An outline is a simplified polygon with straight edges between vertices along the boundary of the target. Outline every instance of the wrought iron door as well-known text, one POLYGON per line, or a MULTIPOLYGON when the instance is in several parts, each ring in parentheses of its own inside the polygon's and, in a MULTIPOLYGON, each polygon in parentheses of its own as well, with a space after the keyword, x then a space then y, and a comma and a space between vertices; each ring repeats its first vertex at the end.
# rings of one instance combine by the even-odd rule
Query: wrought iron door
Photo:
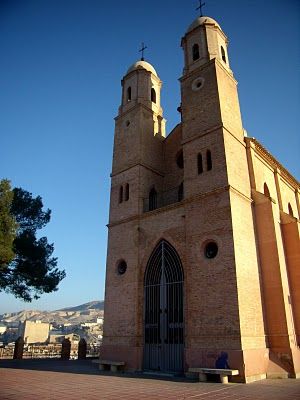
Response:
POLYGON ((183 371, 184 328, 183 313, 183 271, 180 259, 175 249, 167 242, 162 240, 154 250, 148 262, 145 275, 144 286, 144 297, 145 301, 144 308, 144 369, 158 371, 179 372, 183 371))

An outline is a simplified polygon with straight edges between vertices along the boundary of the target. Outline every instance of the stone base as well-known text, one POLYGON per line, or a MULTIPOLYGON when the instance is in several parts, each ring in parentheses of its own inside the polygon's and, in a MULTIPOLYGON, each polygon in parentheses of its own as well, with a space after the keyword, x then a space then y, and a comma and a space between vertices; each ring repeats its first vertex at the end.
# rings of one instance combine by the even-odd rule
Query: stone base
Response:
POLYGON ((289 374, 286 372, 270 372, 266 374, 267 379, 285 379, 289 378, 289 374))
MULTIPOLYGON (((239 350, 223 349, 210 350, 195 348, 187 348, 185 351, 185 371, 193 367, 200 367, 215 368, 215 363, 219 354, 223 351, 228 352, 228 361, 230 368, 238 369, 241 375, 229 378, 233 382, 248 383, 268 378, 274 379, 277 378, 299 378, 300 372, 298 369, 299 364, 298 361, 300 353, 299 349, 277 351, 266 349, 239 350), (284 361, 288 358, 289 363, 284 361)), ((121 345, 110 345, 102 344, 100 358, 115 361, 124 361, 126 365, 126 371, 135 372, 142 371, 143 367, 143 348, 121 345)))
POLYGON ((267 378, 266 374, 257 374, 259 375, 247 376, 245 379, 245 383, 251 383, 256 381, 263 380, 267 378))
POLYGON ((267 378, 275 379, 280 378, 295 378, 299 377, 300 373, 300 351, 298 347, 294 347, 289 349, 283 348, 274 348, 270 350, 270 354, 268 366, 267 371, 267 378))
POLYGON ((299 370, 300 362, 300 352, 298 348, 286 349, 267 349, 235 350, 226 349, 208 350, 196 348, 186 349, 186 363, 188 368, 201 367, 214 368, 217 357, 223 351, 228 352, 228 361, 230 368, 239 369, 240 375, 235 377, 231 377, 231 382, 248 383, 268 378, 270 379, 287 378, 299 378, 300 374, 299 370))

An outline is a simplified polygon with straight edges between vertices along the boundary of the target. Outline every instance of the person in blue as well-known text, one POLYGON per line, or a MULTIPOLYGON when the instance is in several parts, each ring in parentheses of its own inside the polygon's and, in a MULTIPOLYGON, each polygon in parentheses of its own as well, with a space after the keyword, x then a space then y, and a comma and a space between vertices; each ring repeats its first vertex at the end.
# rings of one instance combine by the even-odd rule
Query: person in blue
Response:
POLYGON ((221 352, 220 356, 217 359, 215 364, 215 368, 220 369, 230 369, 230 367, 228 363, 228 354, 225 352, 221 352))

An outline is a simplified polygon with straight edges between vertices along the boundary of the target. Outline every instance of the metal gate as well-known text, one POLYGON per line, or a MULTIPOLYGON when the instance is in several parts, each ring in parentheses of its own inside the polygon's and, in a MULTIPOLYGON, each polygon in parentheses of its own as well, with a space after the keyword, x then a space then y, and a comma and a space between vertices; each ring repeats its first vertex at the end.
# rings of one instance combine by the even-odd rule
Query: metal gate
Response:
POLYGON ((145 301, 144 308, 144 370, 175 372, 183 372, 183 352, 184 348, 183 319, 183 283, 184 279, 180 258, 175 250, 167 241, 162 240, 154 250, 149 260, 146 268, 144 284, 144 297, 145 301))

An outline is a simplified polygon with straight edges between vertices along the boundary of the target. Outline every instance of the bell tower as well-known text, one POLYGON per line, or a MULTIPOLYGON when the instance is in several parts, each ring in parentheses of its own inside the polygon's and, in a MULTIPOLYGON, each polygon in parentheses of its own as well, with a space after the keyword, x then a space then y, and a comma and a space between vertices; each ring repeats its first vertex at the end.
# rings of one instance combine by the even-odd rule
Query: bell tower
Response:
POLYGON ((163 164, 163 140, 165 136, 165 121, 160 103, 161 99, 161 89, 162 83, 152 65, 141 59, 133 64, 128 70, 121 82, 122 86, 122 95, 118 115, 115 119, 115 129, 112 174, 110 221, 114 221, 141 213, 143 205, 142 200, 148 192, 147 181, 153 179, 159 187, 162 178, 163 164))
POLYGON ((164 173, 163 162, 163 143, 165 136, 165 122, 160 102, 160 97, 162 83, 152 65, 143 60, 139 60, 130 67, 121 81, 122 87, 121 103, 115 122, 115 127, 113 157, 111 180, 110 211, 109 216, 105 300, 105 319, 102 350, 102 357, 109 359, 124 359, 129 369, 141 369, 143 349, 142 342, 142 314, 137 310, 141 302, 141 291, 143 287, 140 278, 141 274, 140 243, 143 230, 140 220, 144 210, 144 199, 149 196, 149 191, 154 184, 157 190, 162 190, 164 173))
MULTIPOLYGON (((236 176, 229 167, 236 161, 228 156, 234 148, 244 148, 244 135, 238 98, 237 83, 230 68, 228 53, 228 39, 218 23, 213 18, 203 16, 196 19, 188 28, 181 42, 184 53, 184 63, 183 74, 180 80, 181 84, 182 136, 184 147, 185 159, 187 163, 193 163, 185 171, 185 190, 188 195, 195 194, 203 183, 206 191, 220 188, 235 180, 236 176), (198 172, 193 166, 198 156, 198 172), (210 179, 206 182, 207 173, 209 171, 210 179), (227 152, 226 146, 234 146, 227 152)), ((249 196, 249 179, 247 175, 247 166, 246 157, 242 156, 245 167, 245 186, 241 188, 242 180, 234 183, 239 186, 239 190, 246 191, 249 196)), ((239 151, 235 157, 239 157, 239 151)))
POLYGON ((192 71, 201 65, 202 65, 213 59, 218 59, 227 70, 231 73, 229 65, 228 54, 227 52, 228 40, 226 36, 217 22, 211 18, 202 16, 196 19, 189 27, 181 42, 184 52, 185 63, 184 70, 184 75, 192 71))
POLYGON ((113 165, 113 174, 118 171, 123 170, 139 162, 144 162, 156 168, 151 159, 151 148, 148 152, 144 151, 143 146, 147 144, 155 146, 158 137, 165 137, 165 121, 162 115, 163 113, 160 103, 160 94, 162 83, 152 65, 144 61, 138 61, 130 67, 122 80, 122 97, 118 115, 115 119, 116 123, 115 132, 115 139, 113 165), (122 142, 122 146, 118 146, 118 141, 122 142))
MULTIPOLYGON (((189 333, 199 344, 187 343, 186 350, 187 364, 196 365, 196 353, 199 360, 209 349, 213 349, 221 336, 223 340, 216 346, 223 346, 231 357, 235 354, 237 364, 242 371, 244 361, 253 348, 261 357, 265 355, 264 329, 260 296, 260 286, 252 211, 251 191, 245 143, 236 82, 230 67, 228 52, 228 39, 218 23, 212 18, 203 16, 196 19, 188 28, 181 42, 184 53, 184 63, 183 74, 181 78, 182 140, 184 163, 184 188, 186 200, 194 201, 198 214, 186 207, 185 219, 188 233, 186 239, 187 243, 196 243, 210 239, 222 248, 215 258, 215 268, 225 275, 217 281, 219 293, 230 293, 230 300, 225 304, 232 309, 226 317, 219 312, 217 305, 208 312, 209 302, 204 307, 197 305, 196 298, 199 291, 205 299, 206 287, 206 279, 210 280, 212 271, 206 259, 198 260, 197 268, 203 268, 201 278, 195 268, 194 277, 199 277, 198 285, 190 289, 190 307, 197 310, 199 322, 203 328, 197 331, 191 323, 189 333), (214 315, 217 322, 211 324, 210 315, 214 315), (251 330, 251 326, 256 326, 256 338, 251 330)), ((219 302, 219 298, 207 292, 207 298, 219 302)), ((194 262, 191 256, 190 265, 194 262)))

